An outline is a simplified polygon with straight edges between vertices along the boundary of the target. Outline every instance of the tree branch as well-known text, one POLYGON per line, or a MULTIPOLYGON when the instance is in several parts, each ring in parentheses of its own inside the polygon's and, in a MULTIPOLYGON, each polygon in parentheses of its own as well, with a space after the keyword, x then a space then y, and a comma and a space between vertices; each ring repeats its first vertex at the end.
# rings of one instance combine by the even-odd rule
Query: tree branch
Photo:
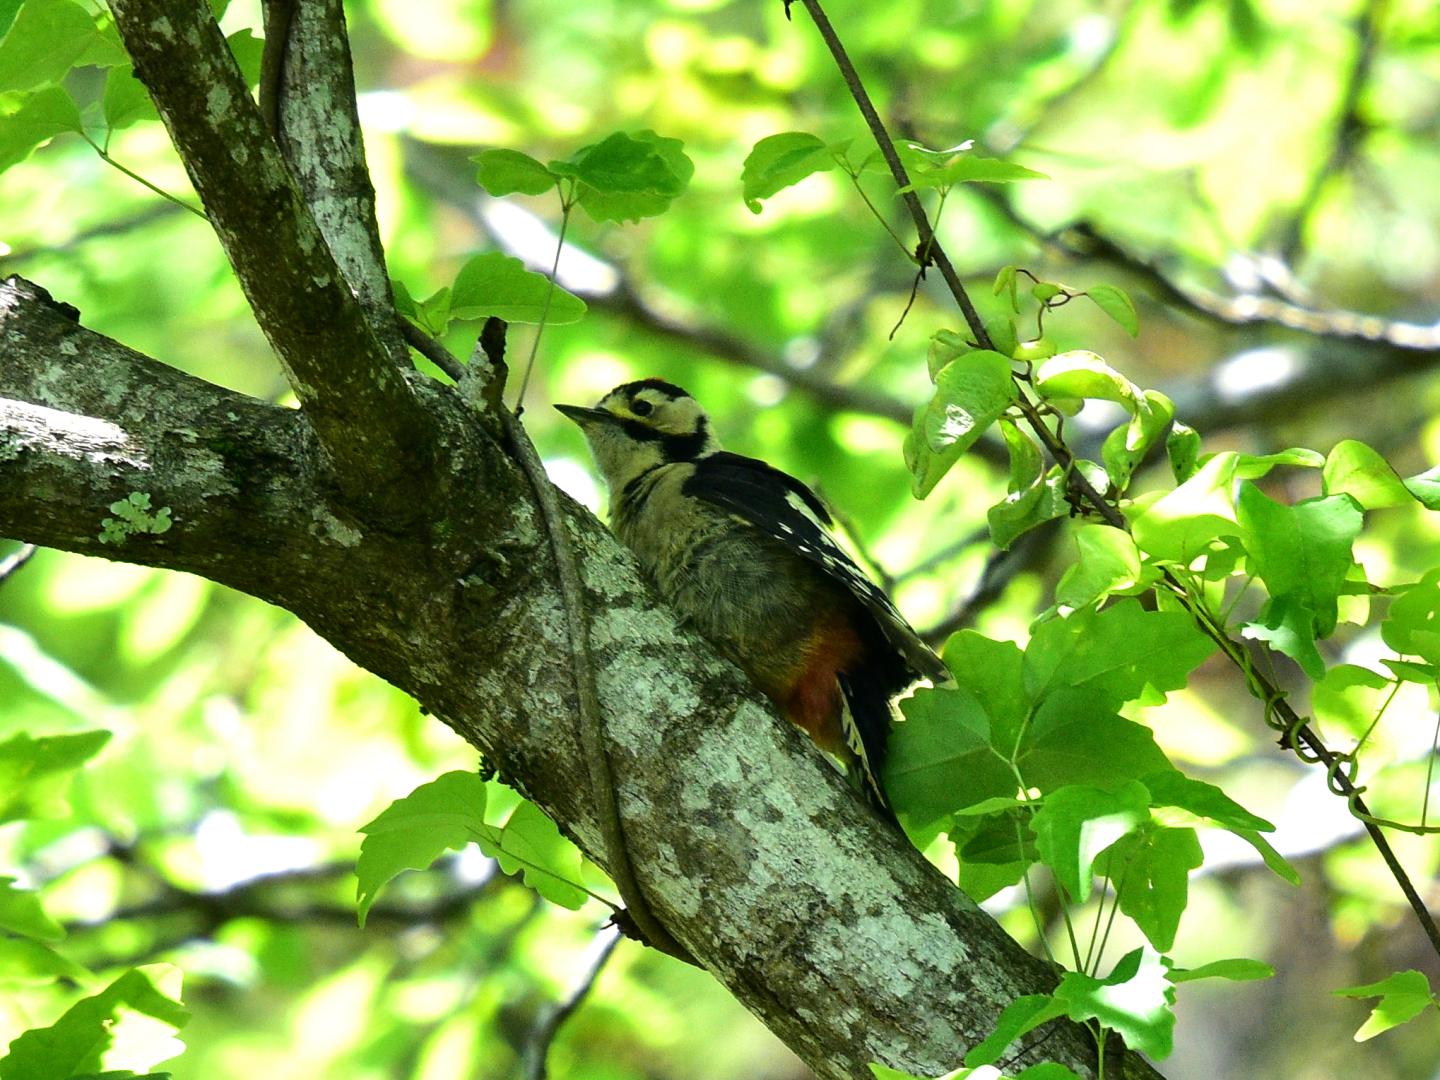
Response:
POLYGON ((112 11, 136 72, 148 88, 251 305, 331 460, 336 481, 361 512, 395 524, 414 519, 420 512, 414 477, 427 474, 432 428, 389 351, 366 321, 365 313, 340 270, 257 109, 205 0, 115 0, 112 11))
MULTIPOLYGON (((552 554, 528 482, 459 393, 416 374, 412 381, 438 431, 433 475, 414 478, 434 493, 424 506, 432 527, 421 537, 367 528, 336 501, 306 417, 206 386, 83 330, 32 287, 13 281, 0 296, 0 388, 8 397, 68 419, 34 437, 0 426, 0 535, 206 574, 292 610, 356 662, 403 689, 459 732, 602 866, 607 854, 585 762, 564 612, 552 554), (95 539, 106 502, 137 486, 175 508, 176 526, 162 535, 132 537, 118 550, 95 539), (76 463, 70 429, 90 425, 105 436, 76 463)), ((598 693, 626 841, 638 880, 657 915, 681 943, 826 1080, 864 1080, 875 1060, 922 1076, 953 1069, 1015 996, 1052 989, 1055 977, 874 815, 797 729, 778 718, 738 670, 722 660, 643 586, 632 558, 593 516, 563 496, 561 501, 581 572, 598 693)), ((1061 1021, 1041 1052, 1093 1078, 1095 1049, 1084 1029, 1061 1021)), ((1138 1057, 1130 1054, 1112 1076, 1154 1077, 1138 1057)))
POLYGON ((355 95, 354 79, 342 0, 290 0, 291 13, 278 76, 278 141, 302 194, 343 274, 358 298, 369 323, 396 363, 408 366, 408 355, 400 336, 375 210, 375 194, 367 166, 355 95))

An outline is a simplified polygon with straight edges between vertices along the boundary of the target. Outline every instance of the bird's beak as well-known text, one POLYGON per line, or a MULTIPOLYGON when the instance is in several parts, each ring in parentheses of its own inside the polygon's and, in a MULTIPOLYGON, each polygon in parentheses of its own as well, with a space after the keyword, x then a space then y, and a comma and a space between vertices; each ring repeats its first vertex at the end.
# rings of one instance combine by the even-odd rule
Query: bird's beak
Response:
POLYGON ((619 420, 611 413, 601 409, 565 404, 558 404, 554 407, 565 416, 575 422, 583 428, 593 423, 615 423, 619 420))

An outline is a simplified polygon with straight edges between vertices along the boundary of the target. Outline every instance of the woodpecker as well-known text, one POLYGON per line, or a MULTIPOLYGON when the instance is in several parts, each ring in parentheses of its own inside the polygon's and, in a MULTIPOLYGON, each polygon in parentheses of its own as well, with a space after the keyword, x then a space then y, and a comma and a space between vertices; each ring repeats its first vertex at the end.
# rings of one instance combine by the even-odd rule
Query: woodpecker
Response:
POLYGON ((580 426, 609 492, 612 529, 634 553, 658 592, 823 750, 834 757, 871 803, 893 823, 895 819, 880 778, 896 697, 924 678, 937 686, 953 686, 953 676, 902 617, 887 596, 855 564, 831 534, 833 523, 821 500, 803 483, 762 461, 722 450, 707 415, 686 390, 652 377, 616 387, 593 408, 557 404, 557 409, 580 426))

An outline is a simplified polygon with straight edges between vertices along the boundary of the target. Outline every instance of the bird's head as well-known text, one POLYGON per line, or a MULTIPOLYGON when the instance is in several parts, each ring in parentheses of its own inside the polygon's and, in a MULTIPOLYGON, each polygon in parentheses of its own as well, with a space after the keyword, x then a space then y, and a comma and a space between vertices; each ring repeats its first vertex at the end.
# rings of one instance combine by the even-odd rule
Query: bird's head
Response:
POLYGON ((598 467, 614 498, 629 482, 654 467, 675 462, 692 461, 718 451, 721 447, 711 428, 708 416, 686 391, 661 379, 652 378, 620 385, 604 396, 595 408, 558 404, 556 408, 581 427, 598 467))

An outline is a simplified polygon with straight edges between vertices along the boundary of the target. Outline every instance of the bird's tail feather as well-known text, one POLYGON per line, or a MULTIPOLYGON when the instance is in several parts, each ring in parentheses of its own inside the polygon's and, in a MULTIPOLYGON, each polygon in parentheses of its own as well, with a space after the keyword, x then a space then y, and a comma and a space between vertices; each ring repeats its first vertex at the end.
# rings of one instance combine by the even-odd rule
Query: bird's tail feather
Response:
POLYGON ((881 779, 881 770, 884 764, 892 716, 892 708, 889 693, 863 679, 853 680, 841 672, 837 676, 842 698, 842 725, 847 744, 853 756, 848 771, 870 804, 888 820, 900 827, 881 779))

